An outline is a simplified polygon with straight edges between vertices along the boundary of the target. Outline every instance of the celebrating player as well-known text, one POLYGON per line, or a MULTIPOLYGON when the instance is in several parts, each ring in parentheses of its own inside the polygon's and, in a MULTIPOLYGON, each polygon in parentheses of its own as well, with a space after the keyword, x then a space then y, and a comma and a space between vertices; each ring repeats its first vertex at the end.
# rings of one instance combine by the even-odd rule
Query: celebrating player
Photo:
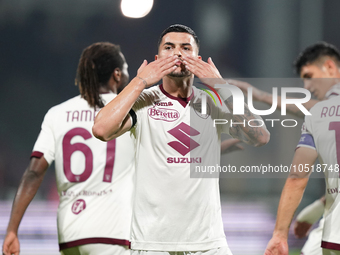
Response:
POLYGON ((326 192, 325 196, 326 200, 324 216, 324 227, 321 244, 323 255, 333 255, 340 254, 340 239, 339 234, 340 223, 338 215, 340 209, 338 199, 338 192, 333 192, 339 189, 339 170, 340 156, 339 152, 340 140, 340 99, 339 95, 340 89, 340 55, 338 51, 334 46, 324 43, 319 43, 309 47, 303 51, 296 62, 296 67, 300 77, 304 79, 305 87, 311 91, 319 100, 329 99, 318 103, 311 110, 311 115, 305 116, 305 122, 302 128, 302 135, 293 159, 292 170, 283 189, 278 210, 276 225, 273 236, 268 245, 265 254, 267 255, 288 254, 288 248, 287 241, 289 226, 295 211, 303 195, 303 192, 307 184, 310 170, 315 167, 325 167, 326 192), (301 172, 293 170, 302 165, 305 170, 301 172), (318 156, 321 165, 313 166, 318 156))
POLYGON ((121 93, 98 113, 93 128, 94 135, 103 140, 109 140, 119 136, 129 130, 136 139, 136 193, 133 210, 131 244, 132 254, 167 255, 171 252, 178 254, 231 254, 226 242, 221 215, 218 178, 190 178, 190 172, 195 165, 219 165, 220 155, 220 133, 229 131, 231 135, 255 146, 260 146, 269 142, 269 133, 265 127, 252 127, 240 125, 213 125, 216 118, 242 122, 261 118, 251 114, 245 104, 245 116, 232 116, 232 99, 228 90, 219 90, 227 105, 217 106, 207 96, 207 114, 203 115, 196 111, 201 108, 202 96, 207 94, 193 86, 194 75, 213 86, 209 78, 214 78, 214 82, 225 83, 211 59, 204 63, 198 55, 199 41, 193 30, 183 25, 171 25, 160 36, 156 60, 148 64, 145 59, 136 76, 121 93), (163 83, 149 89, 143 90, 157 83, 161 78, 163 83))
POLYGON ((117 254, 130 254, 129 245, 134 167, 133 160, 134 156, 132 139, 127 134, 109 142, 103 142, 92 136, 92 128, 95 115, 97 111, 116 96, 117 90, 123 88, 128 82, 127 64, 119 46, 107 42, 92 44, 83 51, 78 66, 76 82, 79 87, 80 95, 70 99, 50 109, 45 116, 39 136, 34 146, 29 165, 23 176, 14 201, 6 237, 3 244, 3 251, 4 255, 19 254, 20 248, 18 237, 18 227, 26 209, 36 193, 50 164, 55 161, 56 180, 60 201, 58 212, 58 233, 60 253, 65 255, 78 254, 94 255, 117 254))

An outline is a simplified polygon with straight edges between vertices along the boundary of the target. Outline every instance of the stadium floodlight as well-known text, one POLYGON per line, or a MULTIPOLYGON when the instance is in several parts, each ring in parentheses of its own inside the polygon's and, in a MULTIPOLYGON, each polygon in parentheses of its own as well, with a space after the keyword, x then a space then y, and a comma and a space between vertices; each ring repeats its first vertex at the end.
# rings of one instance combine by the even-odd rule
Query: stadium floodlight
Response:
POLYGON ((147 15, 151 10, 153 6, 154 1, 152 0, 122 0, 121 3, 121 9, 124 16, 131 18, 141 18, 147 15))

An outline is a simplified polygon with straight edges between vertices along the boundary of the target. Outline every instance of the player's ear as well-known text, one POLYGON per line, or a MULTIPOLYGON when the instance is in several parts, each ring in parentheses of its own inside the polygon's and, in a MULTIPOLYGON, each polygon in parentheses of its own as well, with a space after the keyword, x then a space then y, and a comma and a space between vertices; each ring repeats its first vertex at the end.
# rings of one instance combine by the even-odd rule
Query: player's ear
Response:
POLYGON ((158 58, 158 55, 155 55, 155 60, 159 59, 158 58))
POLYGON ((119 82, 121 80, 121 76, 122 72, 121 72, 120 68, 115 68, 112 75, 114 80, 117 82, 119 82))
POLYGON ((338 68, 334 61, 330 59, 329 59, 325 61, 324 65, 326 69, 331 77, 335 77, 337 74, 338 68))

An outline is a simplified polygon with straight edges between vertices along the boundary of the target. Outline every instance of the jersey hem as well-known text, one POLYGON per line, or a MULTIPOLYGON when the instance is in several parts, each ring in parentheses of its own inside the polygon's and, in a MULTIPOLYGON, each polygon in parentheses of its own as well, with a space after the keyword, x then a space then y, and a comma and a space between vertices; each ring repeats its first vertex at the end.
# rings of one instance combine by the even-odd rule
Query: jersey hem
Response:
POLYGON ((172 251, 176 252, 181 251, 200 251, 223 247, 228 247, 226 239, 218 239, 220 240, 210 241, 205 243, 199 242, 201 243, 162 243, 140 242, 132 241, 131 244, 131 249, 134 250, 139 250, 160 251, 172 251))
POLYGON ((100 237, 96 238, 89 238, 81 239, 73 241, 61 243, 59 243, 59 251, 77 246, 89 244, 99 244, 97 243, 103 244, 107 244, 118 245, 129 246, 130 248, 130 242, 127 240, 123 239, 107 238, 100 237))
POLYGON ((329 242, 323 241, 321 243, 321 247, 327 249, 336 250, 340 250, 340 244, 336 243, 329 242))

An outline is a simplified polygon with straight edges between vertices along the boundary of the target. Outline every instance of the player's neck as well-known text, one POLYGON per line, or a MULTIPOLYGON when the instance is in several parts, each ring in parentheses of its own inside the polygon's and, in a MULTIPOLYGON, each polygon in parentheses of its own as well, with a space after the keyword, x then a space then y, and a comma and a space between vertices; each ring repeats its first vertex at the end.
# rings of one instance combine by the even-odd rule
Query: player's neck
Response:
POLYGON ((102 94, 113 92, 113 93, 117 94, 117 88, 115 83, 110 83, 110 82, 105 86, 100 86, 99 89, 99 93, 102 94))
POLYGON ((163 87, 166 92, 175 97, 183 98, 187 98, 191 95, 192 91, 192 84, 193 80, 192 77, 184 78, 175 78, 171 77, 171 78, 167 76, 163 78, 163 87))

